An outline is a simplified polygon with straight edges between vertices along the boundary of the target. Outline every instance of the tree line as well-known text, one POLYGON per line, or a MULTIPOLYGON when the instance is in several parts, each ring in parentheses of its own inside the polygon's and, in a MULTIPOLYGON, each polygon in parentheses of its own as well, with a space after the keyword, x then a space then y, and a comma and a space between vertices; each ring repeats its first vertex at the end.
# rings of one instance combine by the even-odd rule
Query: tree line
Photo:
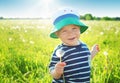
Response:
MULTIPOLYGON (((113 21, 120 21, 120 17, 108 17, 108 16, 105 16, 105 17, 95 17, 95 16, 92 16, 92 14, 85 14, 85 15, 80 15, 80 18, 81 20, 106 20, 107 21, 108 20, 109 21, 109 20, 113 20, 113 21)), ((13 18, 4 18, 4 17, 0 17, 0 21, 1 19, 13 19, 13 18)), ((14 18, 14 19, 18 19, 18 18, 14 18)), ((30 19, 30 18, 27 18, 27 19, 30 19)), ((26 19, 25 17, 24 19, 26 19)), ((41 17, 40 19, 42 19, 41 17)), ((19 18, 20 19, 20 18, 19 18)), ((39 18, 38 19, 39 19, 39 18)))
POLYGON ((96 17, 91 15, 93 14, 86 14, 84 15, 80 15, 80 19, 85 20, 114 20, 112 21, 116 20, 114 21, 120 21, 120 17, 107 17, 109 16, 101 17, 96 17))

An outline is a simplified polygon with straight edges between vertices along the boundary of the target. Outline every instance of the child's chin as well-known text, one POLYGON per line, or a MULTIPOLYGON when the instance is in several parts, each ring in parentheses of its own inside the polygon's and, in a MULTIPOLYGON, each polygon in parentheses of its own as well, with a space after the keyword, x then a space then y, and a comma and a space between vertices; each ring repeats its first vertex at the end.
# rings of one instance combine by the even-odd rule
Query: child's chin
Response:
POLYGON ((78 44, 74 43, 70 43, 70 44, 67 45, 69 46, 76 46, 78 44))

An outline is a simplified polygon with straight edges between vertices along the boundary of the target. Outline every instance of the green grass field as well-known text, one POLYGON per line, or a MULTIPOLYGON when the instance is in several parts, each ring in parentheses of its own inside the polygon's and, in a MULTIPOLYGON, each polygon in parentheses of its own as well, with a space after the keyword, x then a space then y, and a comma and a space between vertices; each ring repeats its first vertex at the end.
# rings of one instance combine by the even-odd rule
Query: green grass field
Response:
MULTIPOLYGON (((51 77, 48 70, 48 66, 51 56, 52 52, 56 46, 60 43, 59 39, 53 39, 49 38, 49 33, 52 27, 51 21, 49 20, 0 20, 0 83, 51 83, 52 78, 51 77)), ((89 26, 89 28, 85 33, 81 34, 81 35, 80 39, 86 43, 87 43, 89 48, 94 44, 99 44, 100 48, 100 51, 93 60, 91 66, 92 64, 91 71, 92 69, 91 76, 91 83, 120 83, 120 21, 82 21, 89 26)))

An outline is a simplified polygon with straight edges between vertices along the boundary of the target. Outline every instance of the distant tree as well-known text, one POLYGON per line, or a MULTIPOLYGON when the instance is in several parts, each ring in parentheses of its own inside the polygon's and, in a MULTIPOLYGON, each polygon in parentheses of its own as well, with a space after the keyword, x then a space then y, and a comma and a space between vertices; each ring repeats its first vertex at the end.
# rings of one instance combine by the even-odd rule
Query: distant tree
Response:
POLYGON ((99 17, 93 17, 93 20, 101 20, 101 18, 99 17))
POLYGON ((80 19, 85 20, 103 20, 108 21, 110 20, 113 21, 111 20, 116 21, 120 21, 120 17, 107 17, 109 16, 101 17, 96 17, 91 15, 93 14, 86 14, 84 15, 80 15, 80 19))
POLYGON ((120 21, 120 17, 115 17, 114 20, 120 21))
POLYGON ((84 16, 85 20, 93 20, 93 18, 92 14, 85 14, 84 16))
POLYGON ((2 17, 0 17, 0 19, 5 19, 2 17))
POLYGON ((101 20, 112 20, 110 17, 106 16, 107 17, 102 17, 101 20))
POLYGON ((82 15, 80 15, 80 19, 85 20, 85 17, 82 15))

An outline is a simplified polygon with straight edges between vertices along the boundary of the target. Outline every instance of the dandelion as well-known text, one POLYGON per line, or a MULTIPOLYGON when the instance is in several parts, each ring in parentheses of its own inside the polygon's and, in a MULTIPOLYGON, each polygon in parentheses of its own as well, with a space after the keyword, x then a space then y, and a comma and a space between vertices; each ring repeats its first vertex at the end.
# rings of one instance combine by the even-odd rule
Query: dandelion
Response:
POLYGON ((106 56, 109 54, 107 53, 109 52, 105 51, 102 53, 106 56))
POLYGON ((16 28, 20 28, 20 26, 16 26, 16 28))
POLYGON ((116 29, 115 34, 118 34, 119 32, 119 30, 117 30, 116 29))
POLYGON ((34 42, 32 41, 30 41, 30 44, 34 44, 34 42))
POLYGON ((105 32, 100 32, 101 35, 105 34, 103 33, 105 32))
POLYGON ((105 51, 103 53, 105 57, 105 68, 107 71, 108 74, 108 67, 109 63, 108 60, 109 62, 108 57, 108 53, 109 52, 105 51))
MULTIPOLYGON (((60 58, 60 62, 62 62, 62 56, 63 56, 65 52, 61 49, 59 49, 56 51, 56 55, 60 58)), ((65 83, 65 78, 63 73, 63 79, 64 83, 65 83)))
POLYGON ((24 42, 26 42, 26 40, 24 39, 21 40, 24 42))
POLYGON ((61 57, 64 55, 64 51, 62 49, 58 49, 56 52, 56 54, 60 59, 60 61, 62 61, 61 57))
POLYGON ((56 52, 56 54, 58 57, 62 57, 64 55, 64 51, 62 49, 58 49, 56 52))
POLYGON ((18 29, 21 27, 17 25, 18 26, 13 26, 12 28, 17 30, 18 29))
POLYGON ((1 26, 1 29, 4 30, 4 27, 1 26))
POLYGON ((27 33, 27 30, 25 30, 25 33, 27 33))
POLYGON ((12 38, 9 38, 9 41, 12 41, 12 38))

